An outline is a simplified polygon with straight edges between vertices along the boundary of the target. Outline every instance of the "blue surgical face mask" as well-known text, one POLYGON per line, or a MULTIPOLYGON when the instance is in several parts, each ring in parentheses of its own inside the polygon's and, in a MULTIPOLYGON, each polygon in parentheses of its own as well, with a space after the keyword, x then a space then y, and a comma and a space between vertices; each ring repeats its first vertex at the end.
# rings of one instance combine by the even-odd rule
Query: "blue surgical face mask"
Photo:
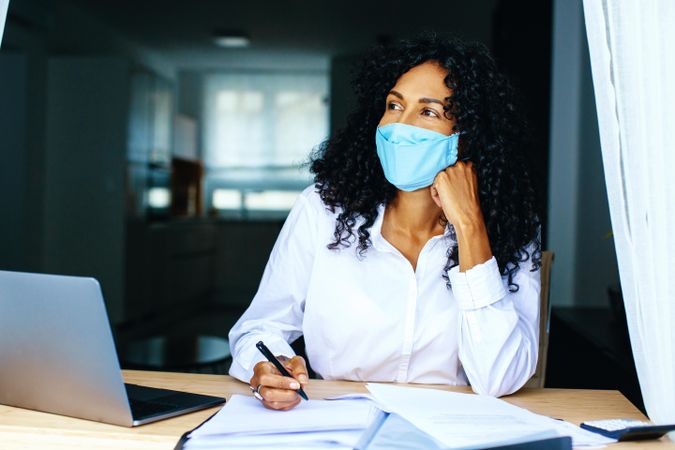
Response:
POLYGON ((377 153, 382 165, 386 179, 400 190, 412 191, 432 185, 435 177, 439 172, 456 163, 458 152, 458 144, 459 132, 449 136, 434 131, 401 123, 393 123, 376 128, 376 141, 377 153))

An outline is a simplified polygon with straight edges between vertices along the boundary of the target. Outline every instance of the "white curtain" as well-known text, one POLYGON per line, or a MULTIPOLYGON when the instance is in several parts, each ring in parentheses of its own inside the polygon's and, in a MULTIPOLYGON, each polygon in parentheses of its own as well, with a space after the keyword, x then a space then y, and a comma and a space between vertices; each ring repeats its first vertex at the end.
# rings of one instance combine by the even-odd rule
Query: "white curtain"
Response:
POLYGON ((0 0, 0 46, 1 46, 5 23, 8 6, 9 0, 0 0))
POLYGON ((600 132, 603 160, 615 243, 631 341, 644 402, 650 419, 658 423, 675 423, 675 144, 675 0, 583 0, 600 132))

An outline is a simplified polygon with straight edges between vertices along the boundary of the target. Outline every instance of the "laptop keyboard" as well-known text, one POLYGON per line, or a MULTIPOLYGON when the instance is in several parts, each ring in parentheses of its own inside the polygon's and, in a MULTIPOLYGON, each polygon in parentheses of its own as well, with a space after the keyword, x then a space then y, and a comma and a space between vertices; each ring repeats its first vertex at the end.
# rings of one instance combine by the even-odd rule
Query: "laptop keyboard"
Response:
POLYGON ((223 403, 224 399, 214 397, 176 391, 135 385, 131 384, 125 384, 132 414, 134 420, 141 420, 177 411, 182 411, 195 408, 199 409, 223 403))

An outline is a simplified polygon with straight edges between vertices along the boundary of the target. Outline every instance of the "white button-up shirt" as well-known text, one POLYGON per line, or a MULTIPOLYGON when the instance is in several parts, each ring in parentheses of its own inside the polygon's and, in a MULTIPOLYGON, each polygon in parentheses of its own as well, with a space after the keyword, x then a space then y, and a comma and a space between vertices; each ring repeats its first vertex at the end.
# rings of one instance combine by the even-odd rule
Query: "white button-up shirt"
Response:
POLYGON ((265 359, 254 345, 262 339, 275 355, 294 355, 289 343, 304 334, 307 355, 313 369, 324 379, 464 385, 470 383, 475 392, 497 396, 515 392, 533 375, 537 363, 540 277, 539 271, 531 272, 531 259, 522 264, 513 281, 519 285, 517 292, 510 292, 494 258, 461 273, 458 266, 449 270, 450 290, 442 276, 451 239, 447 234, 431 238, 421 250, 415 271, 407 259, 380 234, 385 207, 380 207, 378 216, 370 231, 372 245, 361 258, 355 245, 334 251, 327 248, 333 237, 338 210, 330 213, 312 185, 299 196, 282 229, 269 259, 257 293, 248 308, 229 333, 233 362, 229 374, 245 382, 250 381, 254 364, 265 359))

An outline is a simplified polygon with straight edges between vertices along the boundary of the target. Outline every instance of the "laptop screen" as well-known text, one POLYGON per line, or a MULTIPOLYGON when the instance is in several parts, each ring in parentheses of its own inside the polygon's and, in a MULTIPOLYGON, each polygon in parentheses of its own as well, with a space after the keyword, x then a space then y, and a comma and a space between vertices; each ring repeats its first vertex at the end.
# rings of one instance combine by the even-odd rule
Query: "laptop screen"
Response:
POLYGON ((0 46, 1 46, 7 12, 9 1, 10 0, 0 0, 0 46))

